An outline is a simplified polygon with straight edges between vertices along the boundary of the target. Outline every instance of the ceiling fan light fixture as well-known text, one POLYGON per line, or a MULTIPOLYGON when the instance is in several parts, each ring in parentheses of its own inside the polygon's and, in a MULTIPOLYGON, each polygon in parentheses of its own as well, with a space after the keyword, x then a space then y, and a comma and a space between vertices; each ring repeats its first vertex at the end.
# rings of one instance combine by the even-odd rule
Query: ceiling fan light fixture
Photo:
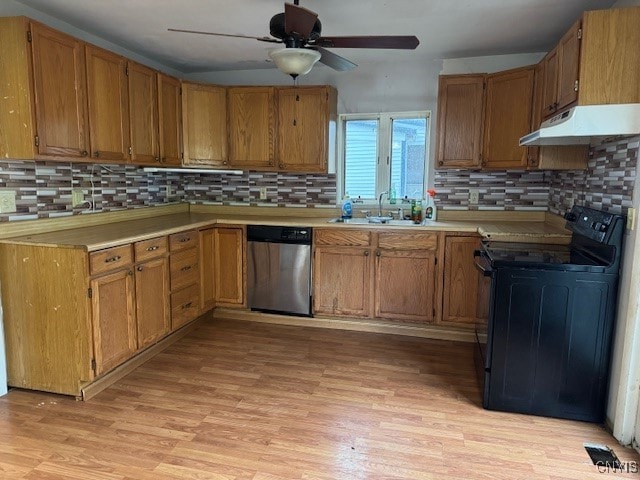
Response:
POLYGON ((294 76, 303 75, 309 73, 315 63, 321 58, 321 54, 315 50, 303 48, 283 48, 268 52, 270 57, 280 71, 286 74, 294 76))

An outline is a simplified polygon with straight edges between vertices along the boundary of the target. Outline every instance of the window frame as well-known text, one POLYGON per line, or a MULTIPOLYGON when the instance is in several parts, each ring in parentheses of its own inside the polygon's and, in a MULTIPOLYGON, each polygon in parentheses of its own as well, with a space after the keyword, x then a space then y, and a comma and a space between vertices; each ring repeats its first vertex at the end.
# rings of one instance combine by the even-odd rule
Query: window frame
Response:
MULTIPOLYGON (((405 118, 426 118, 424 172, 423 181, 424 191, 428 188, 431 135, 431 110, 421 110, 419 111, 367 113, 345 113, 338 116, 337 142, 338 148, 338 153, 336 173, 336 205, 340 205, 345 194, 345 157, 346 125, 348 120, 378 120, 378 132, 377 145, 378 157, 376 165, 376 179, 375 183, 376 199, 363 199, 362 203, 356 204, 362 206, 377 206, 377 199, 381 192, 390 190, 391 170, 391 144, 393 120, 405 118), (388 164, 381 168, 383 161, 388 164)), ((388 197, 382 201, 388 205, 388 197)))

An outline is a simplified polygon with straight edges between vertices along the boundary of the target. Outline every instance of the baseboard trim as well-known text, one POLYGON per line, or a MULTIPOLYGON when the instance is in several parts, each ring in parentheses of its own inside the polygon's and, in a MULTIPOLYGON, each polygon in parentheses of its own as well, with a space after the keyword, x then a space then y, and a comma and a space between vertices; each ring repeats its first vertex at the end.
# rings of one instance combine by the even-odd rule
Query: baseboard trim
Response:
POLYGON ((305 317, 271 314, 241 309, 216 308, 213 314, 214 318, 230 320, 248 321, 281 325, 298 326, 378 333, 434 339, 455 341, 471 343, 475 341, 475 335, 473 331, 441 326, 425 325, 392 324, 387 322, 363 319, 358 319, 318 317, 305 317))
POLYGON ((199 326, 208 318, 210 318, 211 313, 206 313, 196 319, 175 332, 166 337, 108 373, 82 388, 80 400, 87 401, 119 380, 182 338, 199 326))

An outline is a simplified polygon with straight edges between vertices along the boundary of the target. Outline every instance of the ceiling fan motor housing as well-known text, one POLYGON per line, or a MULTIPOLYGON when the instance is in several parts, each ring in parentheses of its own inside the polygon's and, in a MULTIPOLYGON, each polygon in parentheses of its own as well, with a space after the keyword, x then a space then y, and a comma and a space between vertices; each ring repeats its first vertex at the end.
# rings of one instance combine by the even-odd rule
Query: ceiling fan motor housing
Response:
POLYGON ((308 42, 317 40, 321 35, 321 22, 317 19, 307 39, 305 38, 295 32, 286 32, 285 27, 285 13, 280 13, 275 15, 271 18, 269 26, 271 35, 276 38, 282 39, 286 47, 291 48, 301 48, 308 42))

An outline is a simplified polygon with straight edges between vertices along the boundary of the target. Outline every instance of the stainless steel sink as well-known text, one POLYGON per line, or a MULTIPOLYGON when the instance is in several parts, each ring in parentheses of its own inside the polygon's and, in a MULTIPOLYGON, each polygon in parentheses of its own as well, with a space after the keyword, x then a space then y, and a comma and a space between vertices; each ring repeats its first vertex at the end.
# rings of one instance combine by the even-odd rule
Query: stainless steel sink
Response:
POLYGON ((385 216, 381 217, 377 216, 370 216, 372 217, 360 218, 343 219, 339 217, 331 219, 327 222, 332 223, 341 223, 357 225, 373 224, 377 225, 394 226, 416 226, 420 225, 415 223, 411 220, 397 220, 390 217, 385 216))

